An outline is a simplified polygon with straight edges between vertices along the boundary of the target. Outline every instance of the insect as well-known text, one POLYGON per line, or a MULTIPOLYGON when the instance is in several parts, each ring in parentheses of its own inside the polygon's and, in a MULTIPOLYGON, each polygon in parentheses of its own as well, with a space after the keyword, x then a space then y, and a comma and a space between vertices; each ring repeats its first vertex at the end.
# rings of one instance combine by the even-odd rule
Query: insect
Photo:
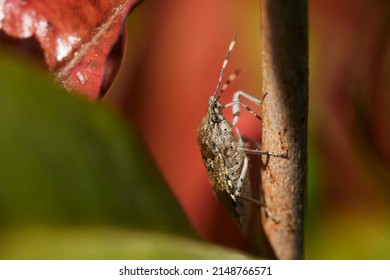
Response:
POLYGON ((219 101, 223 93, 231 82, 236 78, 238 71, 234 72, 227 80, 225 84, 221 87, 221 81, 231 53, 237 39, 237 35, 235 35, 229 46, 226 56, 221 69, 217 85, 215 90, 208 100, 208 107, 206 116, 203 118, 198 132, 198 143, 207 172, 215 194, 218 199, 237 223, 244 233, 248 231, 252 207, 251 202, 263 207, 268 217, 271 217, 276 223, 278 218, 272 215, 264 203, 252 198, 251 186, 249 176, 249 160, 247 154, 265 155, 279 157, 286 157, 286 154, 281 154, 267 151, 247 149, 236 126, 239 119, 240 105, 260 120, 262 119, 239 98, 243 97, 260 106, 264 98, 258 99, 242 91, 238 91, 233 94, 233 101, 223 106, 219 101), (232 124, 224 117, 222 110, 232 106, 233 116, 232 124), (237 141, 233 132, 233 127, 236 129, 237 141))

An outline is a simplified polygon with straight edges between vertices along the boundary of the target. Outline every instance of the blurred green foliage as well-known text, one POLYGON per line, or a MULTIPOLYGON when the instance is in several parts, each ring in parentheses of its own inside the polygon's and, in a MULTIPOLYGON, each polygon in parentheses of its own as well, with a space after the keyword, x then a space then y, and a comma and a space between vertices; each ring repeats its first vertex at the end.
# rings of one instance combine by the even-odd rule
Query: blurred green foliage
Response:
POLYGON ((128 229, 119 228, 110 226, 90 227, 81 226, 77 227, 67 226, 65 227, 33 227, 23 228, 19 227, 10 229, 2 230, 0 237, 2 241, 0 244, 2 249, 0 257, 4 259, 247 259, 248 257, 238 251, 228 250, 221 247, 181 236, 148 230, 128 229))
POLYGON ((0 258, 24 259, 75 258, 80 259, 147 258, 245 258, 240 254, 227 251, 217 247, 205 244, 198 240, 184 214, 133 131, 101 103, 95 104, 75 95, 71 95, 55 85, 33 64, 22 63, 10 53, 0 51, 0 248, 0 258))
MULTIPOLYGON (((326 194, 326 187, 324 183, 324 176, 326 176, 323 167, 323 162, 319 152, 319 148, 311 135, 309 139, 308 180, 307 196, 306 201, 307 203, 305 221, 305 259, 389 259, 390 253, 390 231, 389 214, 388 207, 380 210, 374 208, 369 211, 365 210, 366 205, 360 205, 361 210, 341 204, 335 203, 332 205, 327 204, 324 198, 326 194)), ((378 206, 380 208, 380 200, 377 200, 378 206)), ((368 199, 366 203, 372 203, 368 199)))

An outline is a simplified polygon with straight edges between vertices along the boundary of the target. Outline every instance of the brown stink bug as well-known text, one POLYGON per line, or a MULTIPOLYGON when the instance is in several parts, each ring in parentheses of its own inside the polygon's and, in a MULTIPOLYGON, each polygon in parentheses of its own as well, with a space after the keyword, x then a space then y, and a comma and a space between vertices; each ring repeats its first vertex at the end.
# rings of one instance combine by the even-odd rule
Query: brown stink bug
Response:
POLYGON ((244 103, 239 98, 244 97, 259 106, 262 104, 263 99, 258 99, 239 90, 233 94, 233 101, 223 106, 219 100, 226 88, 237 76, 238 72, 233 73, 222 87, 218 95, 225 68, 226 68, 229 57, 237 39, 237 35, 235 35, 230 45, 221 69, 217 86, 212 96, 209 98, 207 114, 202 121, 198 133, 198 143, 207 172, 215 194, 220 202, 239 225, 245 234, 249 229, 252 202, 264 208, 267 215, 277 222, 277 218, 272 215, 262 202, 252 198, 251 186, 249 176, 249 160, 247 154, 265 155, 279 157, 286 157, 286 154, 281 154, 267 151, 247 149, 242 139, 236 126, 239 119, 240 105, 260 120, 262 119, 244 103), (232 107, 233 115, 233 120, 231 124, 223 115, 223 108, 232 107), (235 127, 237 139, 235 137, 233 131, 233 127, 235 127))

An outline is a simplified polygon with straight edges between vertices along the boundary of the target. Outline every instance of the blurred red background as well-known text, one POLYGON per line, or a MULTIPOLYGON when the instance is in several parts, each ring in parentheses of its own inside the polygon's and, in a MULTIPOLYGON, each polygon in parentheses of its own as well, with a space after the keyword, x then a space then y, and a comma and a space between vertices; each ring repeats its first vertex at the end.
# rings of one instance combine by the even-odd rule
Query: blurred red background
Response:
MULTIPOLYGON (((226 71, 226 77, 239 67, 243 72, 232 85, 222 100, 226 104, 234 91, 240 89, 260 97, 261 78, 260 57, 259 8, 255 2, 243 4, 231 2, 227 5, 221 1, 205 1, 198 3, 187 1, 172 1, 168 3, 144 3, 129 18, 128 40, 129 44, 125 65, 115 86, 105 98, 120 108, 124 115, 137 125, 164 176, 182 205, 189 218, 202 237, 215 242, 242 247, 245 242, 240 233, 214 197, 197 145, 197 130, 202 118, 206 113, 208 98, 214 91, 226 52, 234 33, 238 33, 239 38, 226 71), (147 23, 141 25, 137 20, 137 13, 143 13, 142 19, 147 23)), ((255 118, 247 117, 244 112, 239 128, 252 139, 260 139, 260 124, 255 118), (245 125, 250 125, 254 129, 245 129, 245 125)))
MULTIPOLYGON (((311 258, 390 258, 390 243, 390 123, 390 82, 389 78, 390 62, 390 5, 388 1, 349 0, 337 1, 309 0, 310 58, 309 157, 308 203, 306 225, 306 257, 311 258)), ((121 114, 138 128, 159 168, 197 231, 206 240, 240 248, 247 248, 249 240, 243 238, 236 227, 213 196, 197 145, 197 129, 206 111, 208 98, 215 88, 222 62, 233 34, 237 32, 239 37, 226 71, 227 75, 238 68, 243 71, 224 96, 223 103, 227 102, 237 88, 256 96, 261 96, 261 73, 260 8, 259 1, 185 1, 173 0, 169 1, 144 1, 130 16, 127 23, 127 44, 124 63, 117 79, 104 100, 120 110, 121 114)), ((244 113, 240 121, 240 131, 254 141, 261 140, 261 123, 244 113)))

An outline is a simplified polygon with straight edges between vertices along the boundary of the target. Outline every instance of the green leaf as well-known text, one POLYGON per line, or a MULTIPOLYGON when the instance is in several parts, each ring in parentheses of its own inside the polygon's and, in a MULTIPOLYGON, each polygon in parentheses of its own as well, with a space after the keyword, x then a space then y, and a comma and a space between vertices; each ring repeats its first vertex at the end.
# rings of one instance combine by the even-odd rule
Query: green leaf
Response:
POLYGON ((131 127, 127 126, 103 104, 94 104, 75 95, 71 95, 55 85, 34 65, 23 63, 8 53, 0 50, 0 227, 16 225, 22 226, 38 224, 45 225, 91 225, 120 226, 126 228, 147 229, 191 236, 195 236, 192 229, 181 209, 159 174, 131 127))

